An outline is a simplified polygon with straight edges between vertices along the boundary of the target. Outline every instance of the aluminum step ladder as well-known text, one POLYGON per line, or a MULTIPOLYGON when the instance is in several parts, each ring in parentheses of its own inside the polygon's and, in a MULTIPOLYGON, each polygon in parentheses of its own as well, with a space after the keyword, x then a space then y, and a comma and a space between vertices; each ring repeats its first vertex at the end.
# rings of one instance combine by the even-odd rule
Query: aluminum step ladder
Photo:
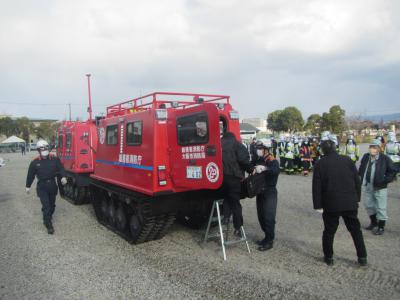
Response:
POLYGON ((223 255, 224 261, 228 260, 227 259, 226 254, 226 246, 228 246, 240 243, 245 242, 247 247, 248 253, 251 253, 246 235, 245 231, 243 226, 240 227, 241 238, 237 240, 233 240, 229 241, 228 237, 230 218, 227 224, 227 227, 225 231, 225 236, 222 226, 220 207, 223 203, 223 199, 219 200, 215 200, 212 207, 203 243, 205 243, 209 240, 213 238, 219 237, 220 238, 223 255), (210 234, 211 223, 217 221, 218 221, 219 231, 215 234, 210 234), (216 209, 217 215, 216 217, 213 216, 216 209))

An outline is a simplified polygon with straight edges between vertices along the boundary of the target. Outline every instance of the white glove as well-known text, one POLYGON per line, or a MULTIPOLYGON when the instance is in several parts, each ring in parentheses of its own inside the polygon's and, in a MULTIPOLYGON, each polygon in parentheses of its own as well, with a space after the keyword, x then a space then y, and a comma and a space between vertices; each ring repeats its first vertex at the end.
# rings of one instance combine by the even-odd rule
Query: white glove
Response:
POLYGON ((30 192, 30 188, 26 187, 26 193, 29 194, 30 192))
POLYGON ((316 209, 315 211, 322 214, 323 213, 323 209, 316 209))
POLYGON ((257 173, 261 173, 267 169, 265 166, 261 165, 257 165, 255 168, 257 173))
POLYGON ((66 185, 67 183, 68 182, 66 177, 62 177, 61 179, 61 183, 62 185, 66 185))

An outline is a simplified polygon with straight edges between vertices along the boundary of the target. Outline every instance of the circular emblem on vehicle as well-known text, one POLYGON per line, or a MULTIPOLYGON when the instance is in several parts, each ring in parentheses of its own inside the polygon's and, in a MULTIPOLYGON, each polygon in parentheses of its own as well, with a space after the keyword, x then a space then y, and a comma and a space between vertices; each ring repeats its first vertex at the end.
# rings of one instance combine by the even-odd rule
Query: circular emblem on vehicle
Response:
POLYGON ((211 162, 207 165, 206 170, 206 175, 208 180, 213 183, 217 182, 217 181, 219 177, 219 169, 217 165, 213 162, 211 162))
POLYGON ((105 129, 102 127, 100 127, 99 130, 99 140, 100 144, 104 144, 105 140, 105 129))

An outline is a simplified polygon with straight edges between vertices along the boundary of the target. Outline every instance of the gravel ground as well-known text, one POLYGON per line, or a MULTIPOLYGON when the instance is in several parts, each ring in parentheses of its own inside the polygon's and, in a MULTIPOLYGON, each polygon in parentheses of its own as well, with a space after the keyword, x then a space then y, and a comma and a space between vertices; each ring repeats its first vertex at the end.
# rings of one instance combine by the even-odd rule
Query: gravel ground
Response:
MULTIPOLYGON (((228 262, 224 262, 217 242, 201 243, 204 232, 200 230, 191 230, 179 225, 174 225, 166 237, 161 240, 133 246, 97 223, 91 205, 75 206, 58 197, 54 223, 56 233, 52 236, 47 234, 41 222, 40 203, 33 190, 29 196, 24 191, 27 167, 33 154, 23 157, 17 154, 1 154, 8 161, 6 166, 0 168, 0 299, 228 299, 294 299, 305 298, 400 299, 400 182, 392 183, 389 189, 389 220, 385 235, 378 237, 364 231, 370 266, 366 268, 357 267, 355 251, 350 236, 341 221, 335 242, 336 264, 328 268, 322 261, 321 244, 322 224, 321 215, 312 210, 311 189, 311 177, 281 175, 278 188, 279 192, 276 242, 273 250, 263 253, 257 251, 255 245, 251 244, 252 254, 248 254, 243 244, 232 246, 227 249, 228 262)), ((250 239, 254 240, 262 236, 256 216, 255 199, 243 200, 245 228, 250 239)), ((365 226, 369 220, 362 207, 359 212, 361 221, 365 226)))

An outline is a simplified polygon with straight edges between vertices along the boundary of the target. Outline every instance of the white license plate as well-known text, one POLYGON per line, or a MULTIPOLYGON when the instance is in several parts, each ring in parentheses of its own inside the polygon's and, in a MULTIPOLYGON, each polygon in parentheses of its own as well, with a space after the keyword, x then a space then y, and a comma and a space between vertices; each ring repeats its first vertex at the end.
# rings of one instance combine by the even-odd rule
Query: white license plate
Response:
POLYGON ((202 177, 202 167, 200 166, 187 166, 186 170, 186 174, 188 179, 201 179, 202 177))

